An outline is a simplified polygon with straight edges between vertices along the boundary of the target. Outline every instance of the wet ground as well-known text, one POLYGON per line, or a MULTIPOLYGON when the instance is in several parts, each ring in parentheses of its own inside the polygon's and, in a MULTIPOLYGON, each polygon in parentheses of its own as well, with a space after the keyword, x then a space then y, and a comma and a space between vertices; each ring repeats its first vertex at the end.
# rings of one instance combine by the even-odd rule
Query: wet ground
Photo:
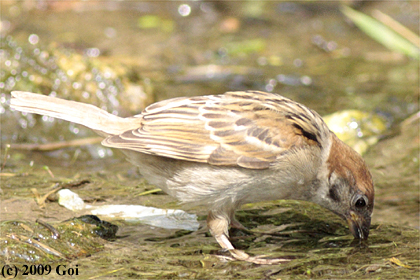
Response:
MULTIPOLYGON (((1 237, 2 261, 6 263, 32 264, 25 256, 14 259, 12 253, 5 254, 9 221, 25 221, 28 236, 37 218, 59 229, 63 221, 85 214, 72 212, 59 205, 54 194, 42 199, 55 188, 66 187, 77 193, 90 205, 123 204, 179 209, 197 214, 201 227, 198 231, 165 229, 103 217, 119 227, 116 237, 95 244, 101 249, 55 259, 39 259, 38 263, 49 264, 55 269, 60 263, 76 269, 82 279, 132 278, 137 279, 229 279, 396 279, 419 279, 419 273, 419 88, 419 61, 388 50, 355 27, 339 10, 341 2, 151 2, 63 2, 3 1, 1 26, 2 60, 0 87, 1 145, 1 237), (41 144, 48 149, 51 143, 82 139, 97 143, 96 136, 86 129, 64 122, 10 112, 7 104, 11 90, 27 90, 46 94, 55 91, 58 96, 91 103, 121 115, 132 115, 151 102, 177 96, 214 94, 245 89, 272 91, 296 100, 325 115, 346 109, 356 109, 379 115, 386 123, 386 131, 378 135, 379 141, 368 149, 364 155, 376 182, 375 207, 370 238, 366 244, 354 244, 346 226, 338 217, 312 204, 292 201, 278 201, 247 205, 238 213, 238 220, 252 231, 231 230, 232 241, 236 247, 255 255, 264 254, 270 257, 290 257, 292 261, 282 265, 265 266, 229 261, 205 228, 205 212, 199 208, 184 207, 143 180, 135 168, 125 161, 121 154, 96 144, 69 147, 41 152, 7 148, 7 144, 41 144)), ((389 2, 361 2, 352 6, 369 15, 376 9, 387 14, 418 34, 419 3, 410 1, 389 2)), ((49 274, 48 278, 59 278, 55 272, 49 274)))

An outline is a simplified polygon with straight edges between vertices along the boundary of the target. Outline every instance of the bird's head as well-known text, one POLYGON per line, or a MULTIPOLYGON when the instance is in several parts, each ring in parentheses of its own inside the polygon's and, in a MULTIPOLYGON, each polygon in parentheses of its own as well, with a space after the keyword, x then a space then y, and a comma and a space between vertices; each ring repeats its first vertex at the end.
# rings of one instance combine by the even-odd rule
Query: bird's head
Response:
POLYGON ((372 177, 364 161, 360 155, 351 148, 338 139, 335 135, 332 135, 329 154, 318 177, 319 186, 314 197, 314 202, 332 211, 347 221, 351 232, 356 239, 367 239, 369 234, 371 219, 374 203, 374 189, 372 177))

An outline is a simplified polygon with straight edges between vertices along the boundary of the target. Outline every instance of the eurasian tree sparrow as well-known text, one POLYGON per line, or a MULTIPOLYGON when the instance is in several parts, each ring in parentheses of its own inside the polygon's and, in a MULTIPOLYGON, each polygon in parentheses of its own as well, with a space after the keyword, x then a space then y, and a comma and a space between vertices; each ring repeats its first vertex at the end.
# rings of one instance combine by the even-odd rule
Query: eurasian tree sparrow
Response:
POLYGON ((367 239, 374 205, 374 189, 371 175, 362 157, 336 137, 317 113, 298 103, 279 95, 257 91, 246 91, 230 92, 220 95, 175 98, 155 103, 147 107, 141 114, 126 118, 118 117, 91 105, 25 92, 14 91, 12 95, 11 108, 20 111, 45 115, 84 125, 104 137, 103 146, 121 149, 130 161, 139 167, 141 174, 150 182, 182 202, 202 205, 209 210, 207 221, 210 231, 222 248, 229 250, 236 259, 262 264, 267 264, 286 261, 282 259, 269 260, 258 256, 253 257, 233 247, 228 238, 229 225, 241 227, 234 217, 235 210, 243 204, 261 201, 284 199, 304 200, 316 203, 330 210, 346 220, 355 238, 367 239))

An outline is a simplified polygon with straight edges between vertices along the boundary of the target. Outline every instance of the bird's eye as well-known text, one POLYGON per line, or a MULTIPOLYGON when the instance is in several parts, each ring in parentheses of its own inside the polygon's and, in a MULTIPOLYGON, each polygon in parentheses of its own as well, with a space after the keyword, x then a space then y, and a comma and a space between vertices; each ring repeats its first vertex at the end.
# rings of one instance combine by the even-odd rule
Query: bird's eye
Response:
POLYGON ((358 198, 355 202, 355 207, 358 208, 362 208, 366 206, 367 204, 366 198, 365 197, 362 197, 358 198))

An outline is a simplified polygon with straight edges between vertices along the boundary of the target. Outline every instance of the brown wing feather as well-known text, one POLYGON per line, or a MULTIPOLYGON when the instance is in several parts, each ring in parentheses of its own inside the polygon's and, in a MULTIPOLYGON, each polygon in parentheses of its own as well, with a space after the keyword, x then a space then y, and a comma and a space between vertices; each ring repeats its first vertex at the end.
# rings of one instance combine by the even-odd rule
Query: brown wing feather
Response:
POLYGON ((137 129, 127 131, 119 135, 107 137, 102 143, 107 146, 126 149, 178 159, 227 166, 240 166, 245 168, 258 169, 268 168, 273 161, 278 157, 294 148, 298 148, 307 145, 321 145, 328 134, 328 129, 318 114, 295 102, 278 95, 267 93, 251 91, 247 92, 228 92, 223 95, 186 98, 178 98, 167 100, 150 105, 139 117, 142 125, 137 129))

